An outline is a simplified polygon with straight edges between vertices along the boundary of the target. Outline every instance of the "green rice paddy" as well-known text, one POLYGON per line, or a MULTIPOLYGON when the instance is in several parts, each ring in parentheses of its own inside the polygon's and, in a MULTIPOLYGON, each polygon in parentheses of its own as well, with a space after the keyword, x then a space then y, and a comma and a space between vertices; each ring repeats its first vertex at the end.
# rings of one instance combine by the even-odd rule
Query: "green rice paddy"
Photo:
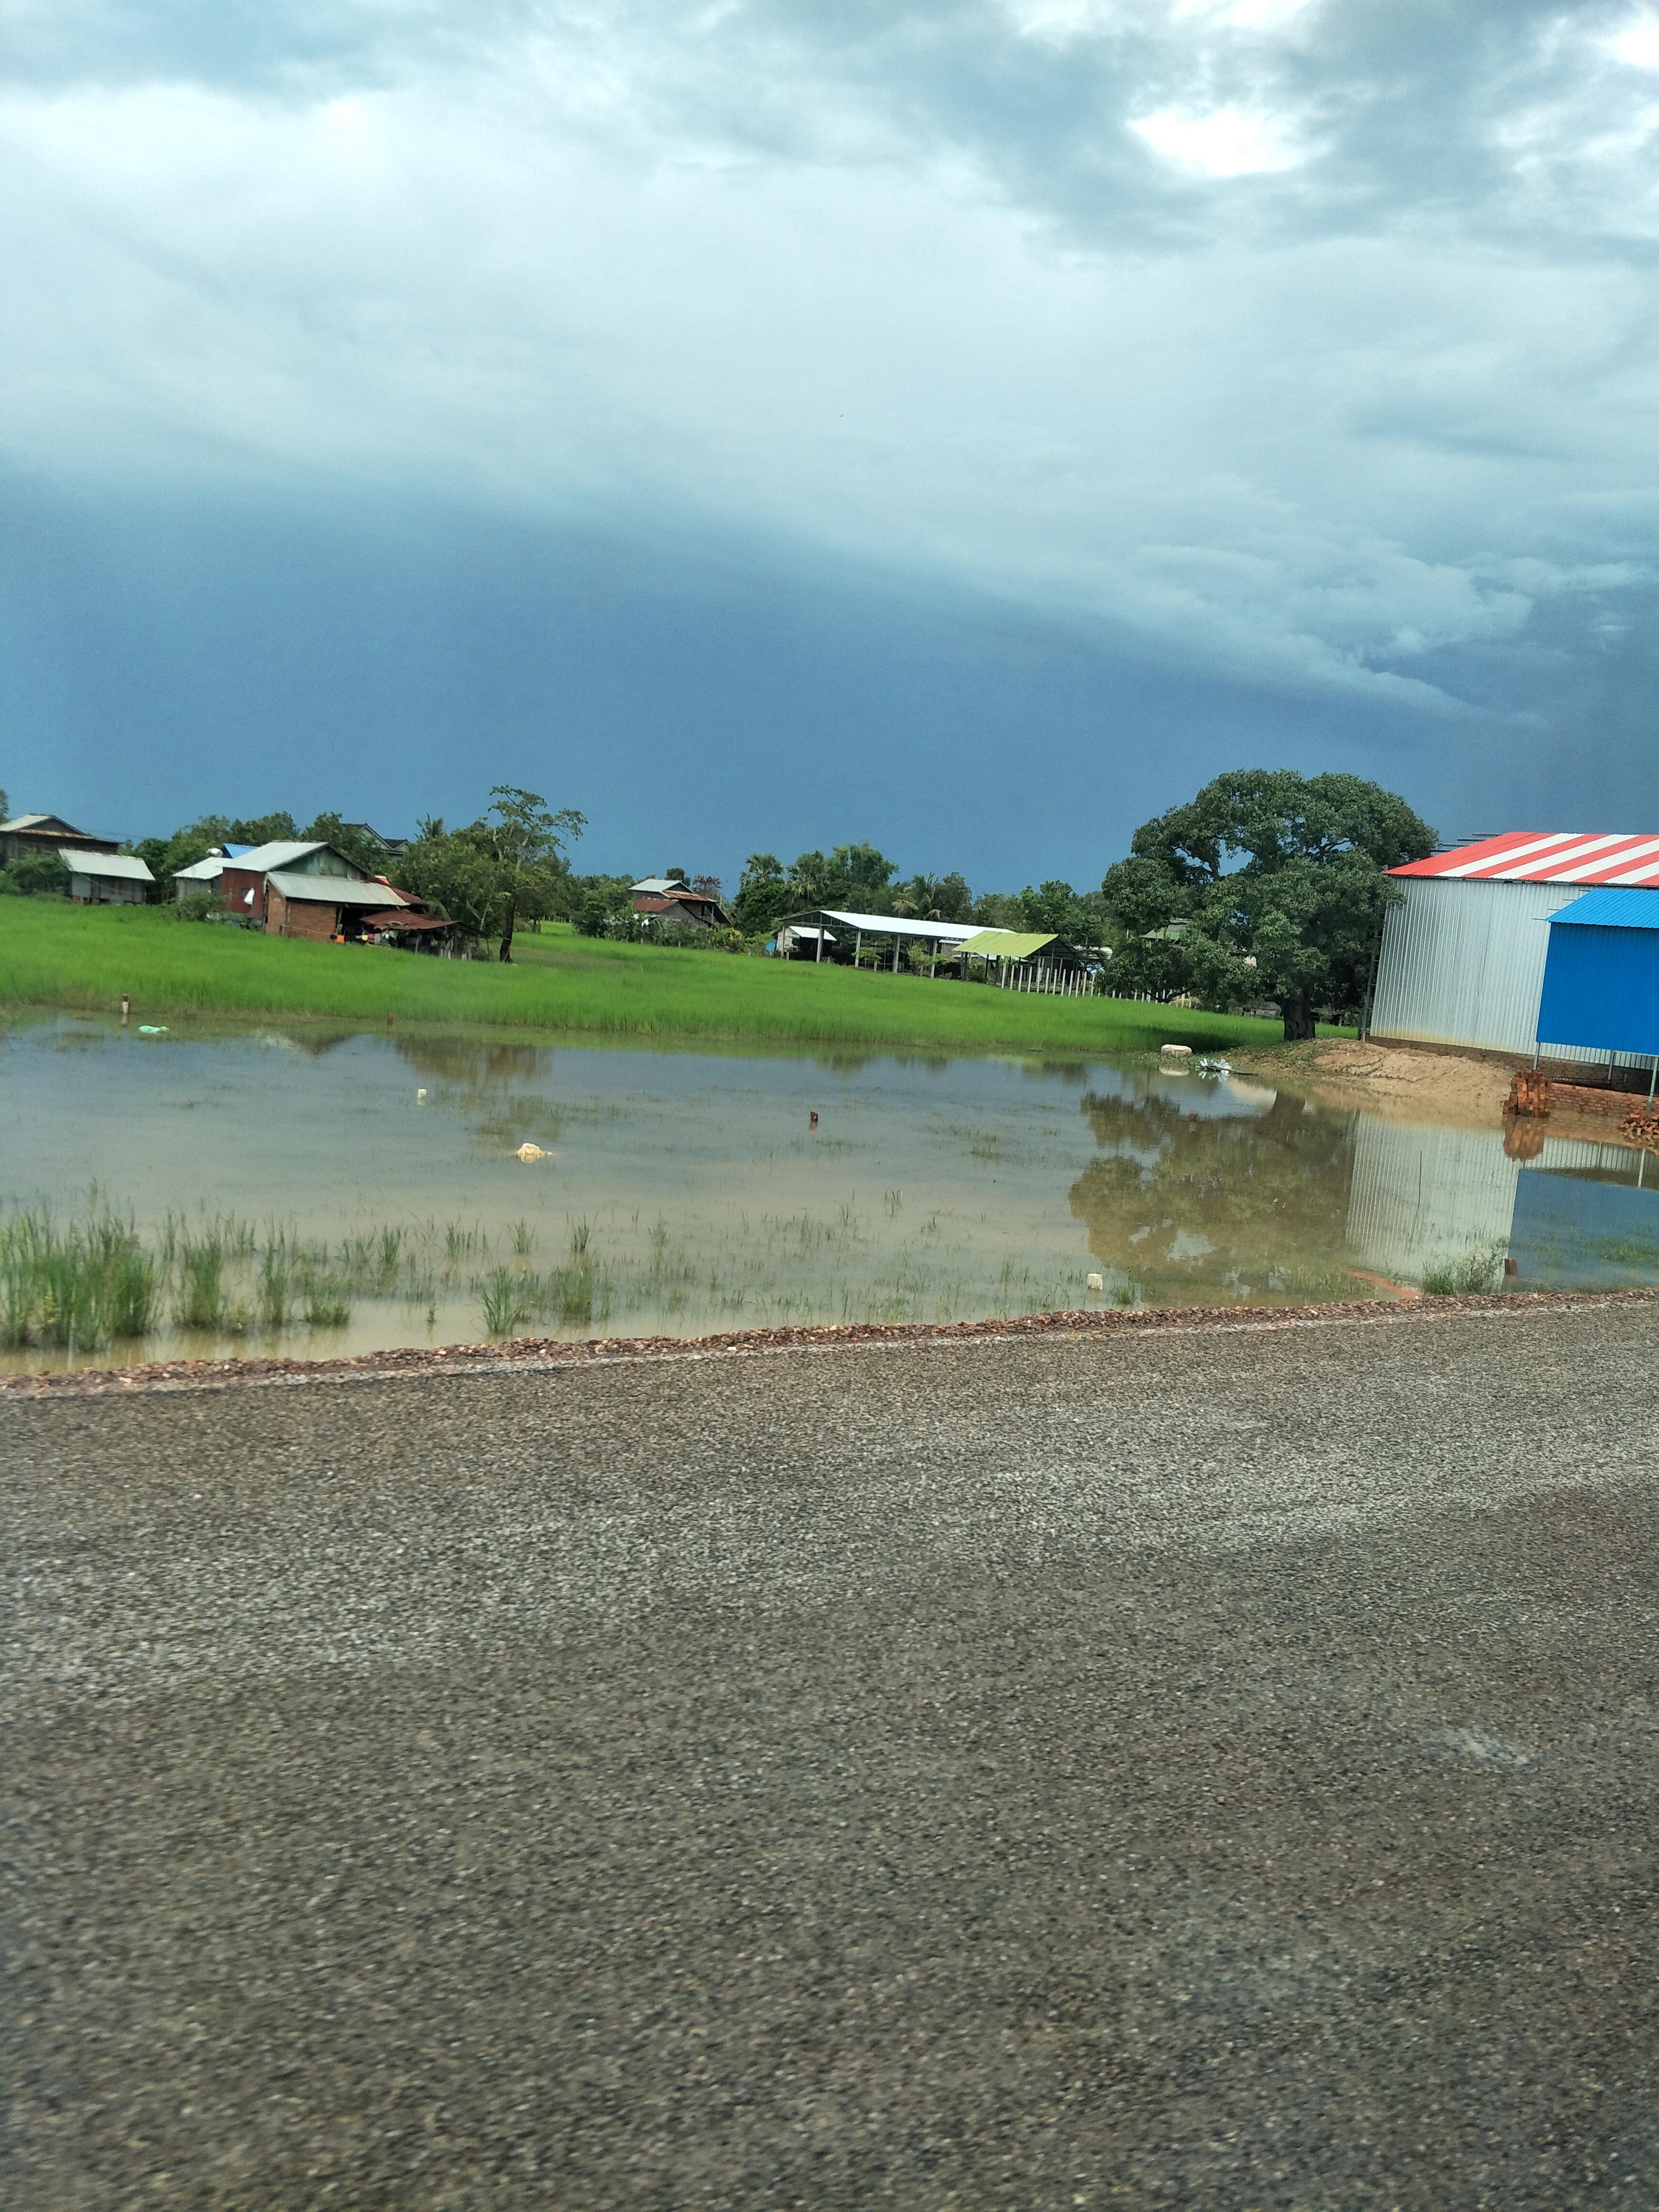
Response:
POLYGON ((1182 1041, 1202 1051, 1277 1040, 1279 1024, 1107 998, 1067 999, 882 973, 602 942, 580 938, 563 926, 518 938, 514 964, 441 960, 380 948, 288 942, 221 926, 176 922, 161 908, 87 908, 44 898, 0 900, 0 1005, 106 1012, 128 995, 136 1022, 188 1016, 286 1015, 351 1021, 576 1032, 597 1037, 692 1038, 1103 1053, 1182 1041))

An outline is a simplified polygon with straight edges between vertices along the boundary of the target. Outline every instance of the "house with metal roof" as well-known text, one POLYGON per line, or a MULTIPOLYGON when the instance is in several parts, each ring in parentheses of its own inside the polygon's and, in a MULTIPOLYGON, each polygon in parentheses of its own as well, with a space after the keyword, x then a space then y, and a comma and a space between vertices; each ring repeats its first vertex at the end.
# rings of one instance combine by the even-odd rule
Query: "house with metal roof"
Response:
POLYGON ((226 860, 218 876, 220 898, 228 914, 266 933, 322 941, 360 939, 365 933, 365 917, 406 907, 415 902, 323 842, 273 841, 226 860))
POLYGON ((202 860, 174 871, 172 878, 176 898, 181 899, 216 890, 226 863, 245 855, 255 848, 243 844, 226 844, 214 848, 202 860))
POLYGON ((117 849, 117 841, 98 837, 79 830, 53 813, 25 813, 0 823, 0 865, 8 866, 32 855, 52 855, 68 847, 83 852, 113 854, 117 849))
MULTIPOLYGON (((1387 913, 1371 1003, 1369 1032, 1380 1040, 1436 1044, 1549 1060, 1606 1063, 1608 1047, 1592 1034, 1545 1037, 1540 1028, 1540 1009, 1555 918, 1602 886, 1659 902, 1659 835, 1512 832, 1482 839, 1389 872, 1401 896, 1387 913)), ((1614 1063, 1646 1067, 1648 1053, 1614 1050, 1614 1063)), ((1552 1028, 1572 1025, 1563 1006, 1551 1015, 1552 1028)))
POLYGON ((135 855, 65 847, 58 848, 58 856, 68 872, 68 896, 73 902, 87 904, 145 904, 155 880, 147 863, 135 855))
POLYGON ((717 897, 706 891, 700 891, 681 878, 645 878, 631 886, 633 909, 647 928, 674 923, 696 928, 730 928, 731 918, 717 897))

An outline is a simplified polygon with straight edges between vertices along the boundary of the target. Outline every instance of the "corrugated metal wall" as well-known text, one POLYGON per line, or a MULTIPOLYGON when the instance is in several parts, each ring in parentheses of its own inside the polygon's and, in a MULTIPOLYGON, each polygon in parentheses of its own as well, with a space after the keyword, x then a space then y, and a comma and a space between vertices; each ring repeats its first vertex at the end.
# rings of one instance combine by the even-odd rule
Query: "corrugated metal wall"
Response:
MULTIPOLYGON (((1549 937, 1548 917, 1584 895, 1583 885, 1407 878, 1397 883, 1403 896, 1387 915, 1371 1014, 1371 1032, 1378 1037, 1463 1046, 1530 1055, 1535 1048, 1537 1022, 1549 937)), ((1605 1062, 1606 1050, 1591 1042, 1582 1045, 1542 1046, 1541 1058, 1605 1062)), ((1634 1066, 1648 1064, 1636 1056, 1620 1054, 1618 1065, 1634 1066)))

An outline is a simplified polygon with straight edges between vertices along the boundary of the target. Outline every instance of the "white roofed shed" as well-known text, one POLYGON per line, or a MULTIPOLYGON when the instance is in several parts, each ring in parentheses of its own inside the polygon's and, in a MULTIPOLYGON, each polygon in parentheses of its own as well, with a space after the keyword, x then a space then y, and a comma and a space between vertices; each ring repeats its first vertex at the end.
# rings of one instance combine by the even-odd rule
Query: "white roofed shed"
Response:
POLYGON ((136 855, 100 853, 70 848, 59 848, 58 857, 69 872, 70 900, 82 903, 143 904, 155 878, 147 864, 136 855))

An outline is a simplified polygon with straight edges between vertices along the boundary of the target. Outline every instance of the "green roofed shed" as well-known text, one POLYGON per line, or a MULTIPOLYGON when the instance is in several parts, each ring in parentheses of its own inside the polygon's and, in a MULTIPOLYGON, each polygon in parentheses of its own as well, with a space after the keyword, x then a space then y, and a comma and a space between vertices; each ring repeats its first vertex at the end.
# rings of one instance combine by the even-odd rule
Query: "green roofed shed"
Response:
POLYGON ((1053 933, 1013 932, 989 929, 967 938, 957 949, 964 979, 982 981, 1006 988, 1071 995, 1085 995, 1093 988, 1086 957, 1070 942, 1053 933), (984 963, 976 975, 970 963, 984 963))
POLYGON ((1048 946, 1060 947, 1062 942, 1053 933, 1018 933, 988 928, 963 942, 956 950, 969 956, 1020 961, 1035 956, 1048 946))

